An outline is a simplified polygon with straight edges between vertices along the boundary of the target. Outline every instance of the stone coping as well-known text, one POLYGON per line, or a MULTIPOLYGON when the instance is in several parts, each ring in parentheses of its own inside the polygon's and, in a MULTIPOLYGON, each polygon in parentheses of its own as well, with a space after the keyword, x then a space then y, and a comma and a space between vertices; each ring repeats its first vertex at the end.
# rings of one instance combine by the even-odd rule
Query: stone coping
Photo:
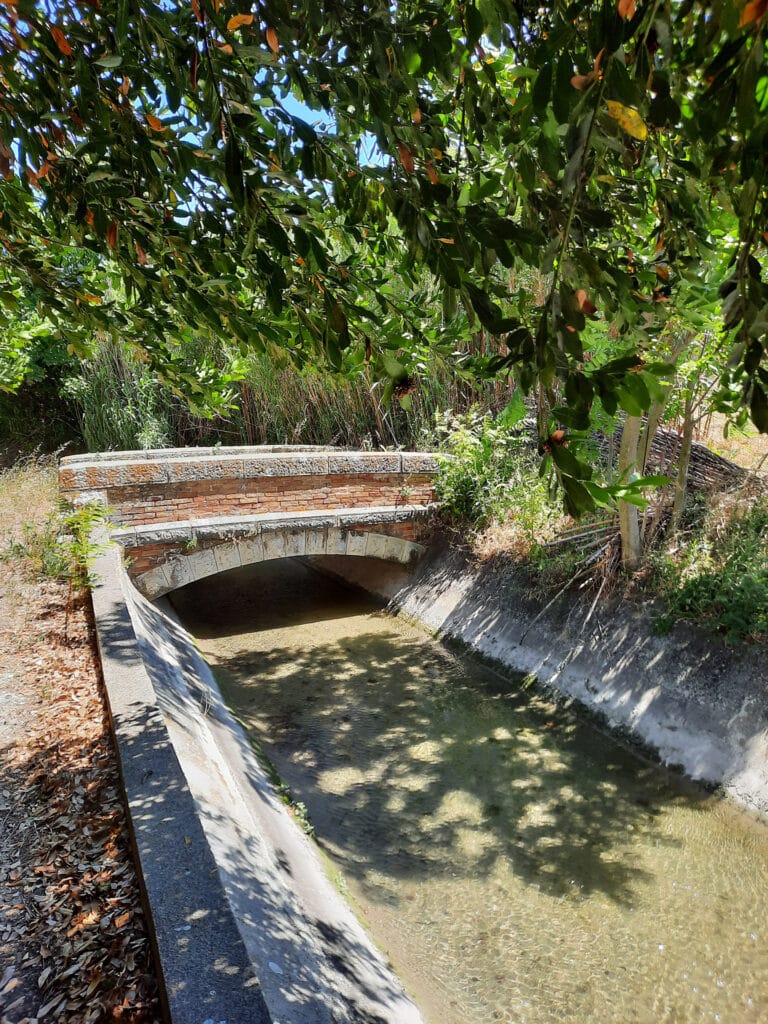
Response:
POLYGON ((113 453, 126 457, 110 458, 73 456, 61 460, 58 482, 63 493, 131 486, 172 484, 184 482, 228 479, 243 480, 261 477, 290 477, 324 475, 399 474, 432 475, 437 471, 437 460, 432 454, 417 452, 380 452, 342 451, 338 449, 288 449, 281 451, 248 448, 240 449, 188 449, 138 453, 113 453))
POLYGON ((119 461, 152 461, 190 456, 239 455, 250 453, 268 454, 293 453, 340 450, 333 446, 327 445, 271 445, 227 446, 191 446, 175 448, 120 450, 78 454, 61 458, 61 465, 78 465, 119 461))
POLYGON ((358 526, 372 526, 402 522, 426 517, 436 509, 436 505, 419 506, 403 505, 398 507, 388 506, 338 509, 326 512, 308 511, 265 513, 242 516, 220 516, 203 519, 199 518, 123 527, 110 532, 111 539, 124 547, 135 548, 158 543, 183 543, 193 546, 195 542, 253 537, 276 531, 342 529, 358 526))

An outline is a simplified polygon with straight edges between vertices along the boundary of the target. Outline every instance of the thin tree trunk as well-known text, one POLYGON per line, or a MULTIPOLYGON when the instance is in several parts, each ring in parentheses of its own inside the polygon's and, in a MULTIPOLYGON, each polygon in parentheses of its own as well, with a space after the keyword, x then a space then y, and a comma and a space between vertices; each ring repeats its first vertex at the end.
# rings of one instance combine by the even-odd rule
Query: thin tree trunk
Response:
MULTIPOLYGON (((631 570, 635 568, 641 558, 641 544, 639 526, 638 507, 619 499, 618 507, 622 554, 622 562, 625 568, 631 570)), ((623 426, 618 465, 619 480, 627 479, 638 464, 638 454, 642 422, 641 416, 627 416, 623 426)))
POLYGON ((673 529, 677 527, 684 508, 687 488, 687 479, 691 453, 694 429, 693 406, 693 396, 689 394, 685 402, 682 441, 676 482, 671 524, 673 529))

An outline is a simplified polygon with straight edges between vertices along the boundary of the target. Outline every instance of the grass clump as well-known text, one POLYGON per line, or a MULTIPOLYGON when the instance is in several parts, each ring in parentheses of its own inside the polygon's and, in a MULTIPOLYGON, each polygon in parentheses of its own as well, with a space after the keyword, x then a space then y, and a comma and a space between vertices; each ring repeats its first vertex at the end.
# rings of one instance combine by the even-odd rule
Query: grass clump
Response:
POLYGON ((768 643, 768 495, 747 495, 727 496, 708 508, 698 522, 687 531, 679 533, 655 556, 653 578, 666 603, 666 610, 657 623, 657 632, 666 633, 677 619, 693 620, 724 634, 730 641, 747 640, 768 643))

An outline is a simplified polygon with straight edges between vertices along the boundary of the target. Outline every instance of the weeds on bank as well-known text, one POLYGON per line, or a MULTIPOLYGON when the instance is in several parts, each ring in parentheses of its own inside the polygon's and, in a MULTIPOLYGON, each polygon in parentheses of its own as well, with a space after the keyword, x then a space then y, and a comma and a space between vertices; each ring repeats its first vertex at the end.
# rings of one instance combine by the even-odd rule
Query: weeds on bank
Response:
POLYGON ((481 557, 490 557, 494 547, 526 556, 555 532, 556 523, 563 518, 561 511, 550 499, 545 481, 539 476, 536 455, 526 434, 515 429, 523 412, 512 402, 495 420, 478 410, 456 417, 444 418, 438 425, 438 432, 444 436, 443 446, 447 456, 436 456, 440 468, 434 486, 443 517, 451 525, 469 530, 477 536, 483 535, 481 557))
POLYGON ((667 633, 676 619, 694 620, 725 634, 730 641, 747 639, 768 643, 768 496, 745 493, 720 497, 651 557, 652 582, 665 600, 666 609, 655 627, 660 634, 667 633))
POLYGON ((53 511, 58 495, 58 486, 55 456, 43 457, 33 455, 17 462, 11 467, 0 472, 0 545, 19 532, 22 518, 28 521, 41 522, 53 511))
POLYGON ((64 642, 68 639, 69 619, 75 597, 94 583, 93 562, 104 547, 93 540, 95 530, 106 519, 106 511, 102 505, 90 504, 76 508, 65 502, 59 500, 43 521, 26 521, 21 524, 20 534, 11 539, 0 552, 0 561, 19 564, 25 573, 37 581, 52 580, 68 583, 65 611, 64 642))
POLYGON ((104 521, 107 513, 101 505, 89 504, 76 508, 60 500, 52 511, 42 522, 28 521, 21 524, 21 537, 10 541, 0 555, 3 561, 14 560, 23 564, 29 574, 36 580, 49 579, 70 582, 74 589, 82 589, 93 584, 92 565, 102 548, 92 540, 93 530, 104 521))
MULTIPOLYGON (((538 460, 524 434, 515 432, 515 412, 506 410, 494 421, 487 414, 471 413, 442 423, 446 456, 441 458, 436 491, 444 521, 461 531, 481 560, 510 555, 525 566, 530 595, 545 600, 579 582, 580 589, 598 590, 598 598, 621 582, 618 527, 611 518, 569 520, 550 496, 545 482, 538 475, 538 460)), ((768 642, 768 494, 747 488, 739 492, 692 503, 682 529, 661 539, 648 558, 643 584, 652 596, 661 597, 666 607, 655 628, 665 634, 677 619, 692 620, 731 639, 768 642)))

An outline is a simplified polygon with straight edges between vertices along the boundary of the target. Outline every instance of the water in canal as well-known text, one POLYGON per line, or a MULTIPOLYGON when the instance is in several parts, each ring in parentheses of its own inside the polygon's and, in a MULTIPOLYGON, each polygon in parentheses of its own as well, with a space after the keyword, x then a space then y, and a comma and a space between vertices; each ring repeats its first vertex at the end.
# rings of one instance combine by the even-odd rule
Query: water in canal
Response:
POLYGON ((384 614, 372 601, 288 560, 255 566, 199 582, 176 593, 173 601, 216 673, 229 701, 307 810, 330 871, 432 1024, 550 1024, 684 1024, 701 1021, 748 1024, 768 1021, 768 840, 764 829, 638 758, 576 715, 462 657, 457 657, 419 631, 384 614))

